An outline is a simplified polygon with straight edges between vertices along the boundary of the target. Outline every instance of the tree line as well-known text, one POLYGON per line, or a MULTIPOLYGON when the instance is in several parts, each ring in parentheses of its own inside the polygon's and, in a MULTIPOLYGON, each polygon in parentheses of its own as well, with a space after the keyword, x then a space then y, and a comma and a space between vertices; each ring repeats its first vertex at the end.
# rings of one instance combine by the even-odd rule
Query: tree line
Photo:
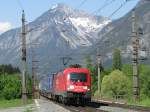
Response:
MULTIPOLYGON (((21 98, 22 91, 21 87, 22 89, 21 84, 21 76, 20 71, 18 67, 13 67, 13 66, 9 64, 10 65, 0 65, 0 100, 2 100, 7 99, 5 100, 17 99, 21 98)), ((28 89, 28 93, 31 93, 31 79, 32 78, 28 77, 27 85, 28 89)))
MULTIPOLYGON (((120 51, 119 49, 115 49, 113 53, 112 67, 107 69, 105 68, 101 65, 100 64, 101 76, 100 78, 101 82, 100 87, 101 85, 101 92, 100 96, 104 98, 113 98, 120 97, 124 98, 131 99, 133 94, 132 85, 133 71, 132 64, 122 64, 121 58, 120 51)), ((143 64, 139 64, 138 69, 139 67, 139 74, 140 92, 140 98, 142 99, 146 98, 150 98, 150 66, 148 65, 143 64)), ((98 78, 97 73, 98 68, 97 65, 93 65, 91 60, 89 56, 88 58, 86 58, 87 67, 90 70, 92 79, 92 90, 93 96, 99 96, 97 90, 97 82, 98 78)))
POLYGON ((6 65, 2 64, 1 66, 0 64, 0 75, 3 74, 7 74, 20 73, 20 71, 18 67, 14 67, 10 64, 6 65))

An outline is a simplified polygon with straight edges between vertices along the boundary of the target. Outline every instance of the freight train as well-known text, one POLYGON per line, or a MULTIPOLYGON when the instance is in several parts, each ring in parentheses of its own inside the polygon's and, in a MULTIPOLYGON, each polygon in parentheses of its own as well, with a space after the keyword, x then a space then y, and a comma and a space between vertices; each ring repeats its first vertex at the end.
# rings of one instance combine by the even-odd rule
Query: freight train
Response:
POLYGON ((72 104, 72 103, 84 105, 86 103, 91 101, 91 79, 89 70, 85 68, 67 68, 61 72, 54 74, 49 75, 45 77, 40 81, 39 86, 41 95, 45 96, 52 99, 53 100, 61 102, 65 104, 72 104))

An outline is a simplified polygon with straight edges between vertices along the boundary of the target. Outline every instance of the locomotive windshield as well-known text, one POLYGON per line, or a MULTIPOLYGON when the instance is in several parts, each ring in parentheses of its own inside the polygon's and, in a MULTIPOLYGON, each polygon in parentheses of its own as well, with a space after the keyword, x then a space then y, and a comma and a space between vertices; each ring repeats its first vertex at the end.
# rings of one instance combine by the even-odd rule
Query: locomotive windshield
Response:
POLYGON ((73 82, 87 82, 87 77, 85 73, 71 73, 70 76, 70 80, 73 82))

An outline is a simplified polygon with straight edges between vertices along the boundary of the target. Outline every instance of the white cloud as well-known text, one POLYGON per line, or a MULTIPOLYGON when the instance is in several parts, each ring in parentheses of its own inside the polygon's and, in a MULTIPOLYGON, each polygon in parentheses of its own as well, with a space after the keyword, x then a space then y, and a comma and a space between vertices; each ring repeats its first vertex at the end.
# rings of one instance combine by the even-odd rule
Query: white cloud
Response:
POLYGON ((0 22, 0 33, 2 33, 12 28, 12 27, 11 23, 7 22, 0 22))

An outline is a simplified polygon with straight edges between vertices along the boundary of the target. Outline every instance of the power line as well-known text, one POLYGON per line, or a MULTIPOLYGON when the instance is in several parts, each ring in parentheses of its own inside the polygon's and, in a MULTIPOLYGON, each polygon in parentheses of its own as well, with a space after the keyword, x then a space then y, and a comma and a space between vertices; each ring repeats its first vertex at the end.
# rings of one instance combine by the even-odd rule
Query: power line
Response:
MULTIPOLYGON (((92 13, 94 14, 101 11, 102 10, 113 3, 114 2, 117 0, 110 0, 112 1, 108 2, 105 1, 103 5, 97 10, 92 13)), ((108 18, 110 18, 116 14, 121 8, 125 6, 127 2, 132 1, 130 0, 125 0, 117 9, 108 16, 108 18)))
POLYGON ((111 4, 115 1, 117 0, 111 0, 110 2, 106 2, 109 0, 105 0, 104 3, 100 8, 93 12, 93 14, 95 14, 99 12, 111 4))
POLYGON ((130 0, 127 0, 123 2, 114 12, 110 14, 109 18, 110 18, 118 12, 122 7, 126 5, 126 3, 130 0))

